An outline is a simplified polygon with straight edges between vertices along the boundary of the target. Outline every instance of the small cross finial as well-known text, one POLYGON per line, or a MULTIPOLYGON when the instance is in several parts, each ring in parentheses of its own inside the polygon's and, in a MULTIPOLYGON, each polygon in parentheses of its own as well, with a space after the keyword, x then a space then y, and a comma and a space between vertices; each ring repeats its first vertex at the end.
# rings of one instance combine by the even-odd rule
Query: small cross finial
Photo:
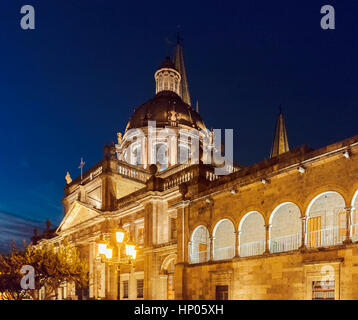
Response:
POLYGON ((81 161, 79 167, 77 168, 81 169, 81 181, 83 177, 83 168, 85 164, 85 162, 84 162, 82 157, 81 156, 81 161))
POLYGON ((280 104, 279 107, 279 112, 281 115, 282 111, 282 104, 280 104))

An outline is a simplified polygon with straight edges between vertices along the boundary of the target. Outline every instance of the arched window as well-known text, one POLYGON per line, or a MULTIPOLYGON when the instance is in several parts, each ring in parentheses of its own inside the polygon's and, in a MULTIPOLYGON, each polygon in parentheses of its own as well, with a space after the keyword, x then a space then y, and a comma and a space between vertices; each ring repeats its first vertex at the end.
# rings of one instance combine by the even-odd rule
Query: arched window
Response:
POLYGON ((159 171, 161 171, 165 170, 168 166, 168 148, 166 144, 164 143, 156 143, 155 146, 155 155, 156 163, 159 169, 159 171))
POLYGON ((131 161, 130 163, 137 166, 142 164, 141 149, 140 145, 138 144, 136 144, 136 145, 132 147, 131 161))
POLYGON ((239 254, 241 257, 259 255, 264 253, 265 249, 266 232, 265 228, 265 224, 263 216, 257 211, 253 211, 246 214, 243 218, 240 223, 239 230, 239 254))
POLYGON ((190 264, 191 263, 200 263, 208 261, 210 257, 210 244, 209 233, 206 227, 204 226, 199 226, 193 231, 189 245, 190 264))
POLYGON ((352 206, 351 211, 351 236, 353 242, 358 241, 358 212, 357 214, 358 206, 358 190, 357 190, 353 198, 351 206, 352 206))
POLYGON ((190 151, 188 146, 181 144, 178 147, 178 163, 183 164, 188 164, 189 160, 189 153, 190 151))
POLYGON ((213 234, 214 238, 213 245, 213 259, 217 260, 232 259, 235 255, 235 229, 233 223, 227 219, 223 219, 216 224, 213 234))
POLYGON ((301 239, 302 223, 300 218, 301 214, 298 206, 291 202, 287 202, 279 205, 272 213, 270 219, 270 252, 282 252, 286 251, 297 250, 301 243, 301 239))
POLYGON ((306 214, 307 221, 306 245, 310 248, 331 246, 334 245, 341 244, 345 238, 346 230, 346 223, 345 202, 342 196, 336 192, 330 191, 319 195, 312 200, 308 207, 306 214))

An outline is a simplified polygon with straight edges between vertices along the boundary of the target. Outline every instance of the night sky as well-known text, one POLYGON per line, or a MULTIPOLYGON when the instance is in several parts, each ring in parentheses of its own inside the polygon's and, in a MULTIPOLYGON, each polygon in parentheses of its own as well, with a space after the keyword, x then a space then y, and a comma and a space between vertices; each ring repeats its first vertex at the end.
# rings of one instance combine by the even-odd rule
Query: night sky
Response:
POLYGON ((87 169, 101 159, 104 144, 115 140, 117 131, 123 132, 133 109, 154 96, 154 72, 165 56, 172 55, 178 28, 182 36, 191 98, 194 103, 198 99, 202 117, 209 128, 234 128, 234 153, 239 164, 248 165, 262 160, 269 155, 278 108, 282 104, 291 148, 306 144, 313 148, 318 148, 357 134, 358 98, 357 82, 358 32, 358 2, 353 0, 325 1, 304 0, 276 1, 251 0, 239 1, 178 1, 56 0, 26 1, 2 0, 0 8, 0 103, 1 111, 0 144, 0 165, 2 173, 0 181, 0 251, 5 249, 11 238, 19 242, 30 234, 33 227, 50 218, 54 225, 58 225, 63 217, 62 198, 66 171, 74 178, 80 174, 78 167, 81 157, 85 159, 87 169), (36 29, 23 31, 20 27, 20 7, 26 4, 34 6, 36 13, 36 29), (336 11, 336 30, 322 30, 320 7, 327 4, 333 5, 336 11))

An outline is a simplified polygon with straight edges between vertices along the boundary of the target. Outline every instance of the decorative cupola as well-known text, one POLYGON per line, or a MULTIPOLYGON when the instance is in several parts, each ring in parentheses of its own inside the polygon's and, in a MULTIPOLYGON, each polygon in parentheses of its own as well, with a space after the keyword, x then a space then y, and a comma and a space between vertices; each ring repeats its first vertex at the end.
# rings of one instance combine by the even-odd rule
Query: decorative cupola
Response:
POLYGON ((162 91, 170 91, 174 92, 180 96, 181 96, 180 85, 181 80, 181 76, 180 74, 176 69, 173 63, 170 58, 171 57, 166 57, 166 58, 163 62, 160 67, 156 72, 154 78, 155 76, 156 86, 156 94, 162 91))

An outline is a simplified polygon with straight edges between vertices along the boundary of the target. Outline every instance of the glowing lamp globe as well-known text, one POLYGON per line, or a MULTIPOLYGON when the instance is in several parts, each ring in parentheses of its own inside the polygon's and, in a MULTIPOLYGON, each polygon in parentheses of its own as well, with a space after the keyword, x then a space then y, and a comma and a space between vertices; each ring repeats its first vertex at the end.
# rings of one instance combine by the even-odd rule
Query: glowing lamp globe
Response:
POLYGON ((117 230, 116 233, 116 240, 118 243, 122 243, 124 239, 125 235, 125 231, 121 230, 117 230))
POLYGON ((101 239, 97 240, 98 252, 99 256, 100 255, 106 254, 105 253, 107 247, 107 244, 105 240, 103 238, 99 238, 101 239))
POLYGON ((136 249, 135 244, 129 243, 127 243, 126 246, 126 255, 130 256, 133 259, 137 258, 136 257, 136 249))
POLYGON ((107 259, 111 259, 112 258, 112 254, 113 252, 111 248, 106 248, 105 252, 104 254, 107 259))

